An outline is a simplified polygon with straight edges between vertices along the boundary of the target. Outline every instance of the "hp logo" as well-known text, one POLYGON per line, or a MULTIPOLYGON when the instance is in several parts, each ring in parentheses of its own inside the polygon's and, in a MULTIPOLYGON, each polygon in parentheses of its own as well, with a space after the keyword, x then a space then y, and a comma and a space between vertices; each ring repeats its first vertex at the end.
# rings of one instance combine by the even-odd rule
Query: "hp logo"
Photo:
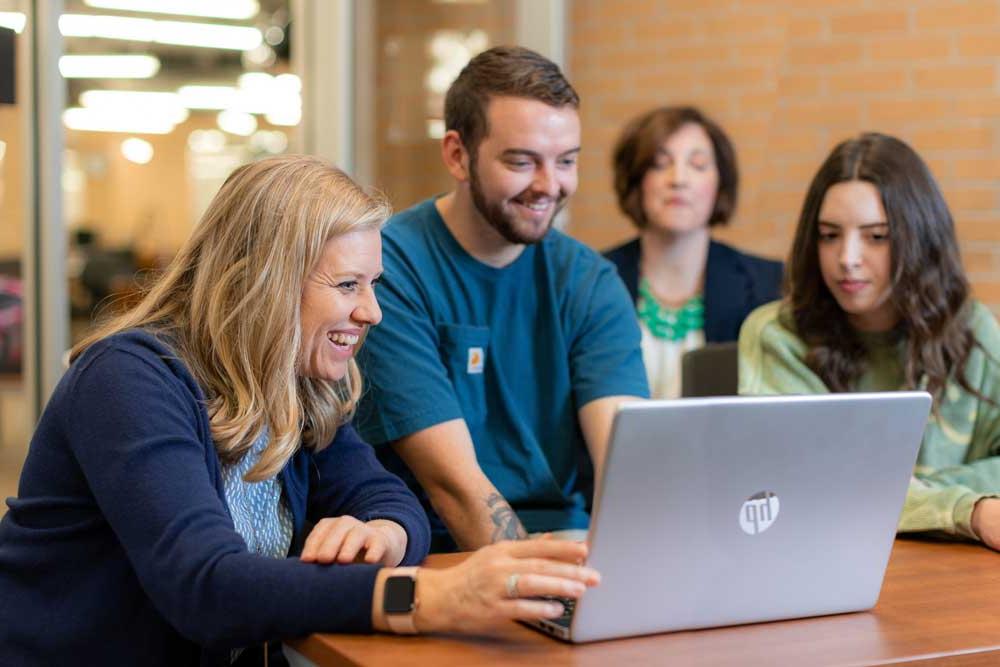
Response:
POLYGON ((765 491, 752 495, 743 503, 739 517, 740 528, 749 535, 756 535, 768 529, 778 517, 780 506, 779 497, 772 492, 765 491))

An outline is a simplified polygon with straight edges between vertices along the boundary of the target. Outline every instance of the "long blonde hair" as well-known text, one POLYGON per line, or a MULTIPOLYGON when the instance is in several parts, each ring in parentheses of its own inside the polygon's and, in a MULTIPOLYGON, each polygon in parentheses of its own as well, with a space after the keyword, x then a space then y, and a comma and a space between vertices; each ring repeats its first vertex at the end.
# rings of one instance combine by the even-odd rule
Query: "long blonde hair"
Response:
POLYGON ((245 475, 248 481, 262 480, 277 475, 301 444, 320 450, 330 443, 338 427, 351 418, 361 392, 361 376, 353 358, 343 379, 334 382, 297 376, 300 347, 300 307, 304 281, 316 265, 328 240, 355 231, 380 228, 392 211, 382 195, 366 193, 339 169, 316 157, 288 155, 270 158, 240 167, 231 174, 213 200, 196 229, 164 273, 133 309, 104 323, 71 350, 74 361, 89 345, 116 333, 139 326, 162 336, 186 365, 203 389, 217 453, 224 463, 239 460, 266 427, 270 441, 257 464, 245 475))

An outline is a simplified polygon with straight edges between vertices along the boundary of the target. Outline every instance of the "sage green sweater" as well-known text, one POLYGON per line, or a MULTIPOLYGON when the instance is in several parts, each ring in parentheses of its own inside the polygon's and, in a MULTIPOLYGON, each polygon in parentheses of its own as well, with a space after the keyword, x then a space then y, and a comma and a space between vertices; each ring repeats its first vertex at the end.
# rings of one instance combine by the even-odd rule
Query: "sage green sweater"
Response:
MULTIPOLYGON (((980 303, 974 302, 970 311, 971 330, 979 344, 971 352, 965 368, 968 383, 996 404, 984 401, 964 390, 952 379, 948 383, 936 416, 932 411, 924 436, 898 528, 900 532, 939 531, 977 540, 970 524, 974 505, 981 498, 1000 494, 1000 327, 992 313, 980 303)), ((773 302, 757 309, 744 321, 739 338, 739 394, 813 394, 830 392, 822 381, 804 362, 808 348, 791 327, 790 318, 780 317, 783 302, 773 302)), ((884 334, 865 334, 863 339, 869 351, 869 367, 853 388, 857 391, 890 391, 904 388, 903 343, 884 334)))

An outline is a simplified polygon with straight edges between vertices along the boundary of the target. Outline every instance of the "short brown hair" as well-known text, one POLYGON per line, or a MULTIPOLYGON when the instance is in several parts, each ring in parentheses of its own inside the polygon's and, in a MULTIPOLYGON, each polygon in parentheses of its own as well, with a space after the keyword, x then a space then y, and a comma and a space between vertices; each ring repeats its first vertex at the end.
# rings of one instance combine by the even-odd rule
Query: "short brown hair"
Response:
POLYGON ((489 99, 494 96, 508 96, 537 100, 554 107, 570 106, 575 109, 579 107, 579 97, 556 64, 538 53, 522 47, 498 46, 478 54, 465 66, 446 94, 444 109, 445 129, 457 131, 466 149, 474 156, 479 144, 489 131, 486 112, 489 99))
POLYGON ((629 122, 623 130, 614 148, 612 159, 614 175, 614 186, 620 208, 640 229, 646 226, 647 220, 642 205, 642 181, 647 171, 654 165, 658 150, 665 141, 685 124, 692 123, 699 125, 706 131, 712 143, 719 179, 716 199, 709 221, 709 225, 726 224, 736 207, 739 176, 735 151, 728 137, 721 127, 696 108, 688 106, 658 108, 645 113, 629 122))

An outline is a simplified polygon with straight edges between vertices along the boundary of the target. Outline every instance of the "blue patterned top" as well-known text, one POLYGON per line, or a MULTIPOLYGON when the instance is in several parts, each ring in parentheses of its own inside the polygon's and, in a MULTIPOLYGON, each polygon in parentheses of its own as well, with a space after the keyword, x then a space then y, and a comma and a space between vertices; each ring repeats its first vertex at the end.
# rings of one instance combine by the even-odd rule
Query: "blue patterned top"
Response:
POLYGON ((243 538, 250 552, 274 558, 285 558, 290 548, 293 530, 293 518, 287 502, 283 497, 281 479, 277 476, 258 482, 246 482, 243 477, 258 461, 269 441, 266 429, 255 441, 248 452, 238 462, 223 466, 222 471, 225 495, 236 530, 243 538))
MULTIPOLYGON (((242 458, 234 464, 223 464, 222 471, 225 495, 236 530, 243 538, 250 552, 260 555, 275 558, 283 558, 287 556, 293 533, 293 519, 287 503, 283 497, 280 478, 275 476, 259 482, 247 482, 243 476, 257 463, 268 442, 268 433, 265 429, 242 458)), ((235 648, 230 651, 230 663, 234 663, 243 652, 245 648, 235 648)))

